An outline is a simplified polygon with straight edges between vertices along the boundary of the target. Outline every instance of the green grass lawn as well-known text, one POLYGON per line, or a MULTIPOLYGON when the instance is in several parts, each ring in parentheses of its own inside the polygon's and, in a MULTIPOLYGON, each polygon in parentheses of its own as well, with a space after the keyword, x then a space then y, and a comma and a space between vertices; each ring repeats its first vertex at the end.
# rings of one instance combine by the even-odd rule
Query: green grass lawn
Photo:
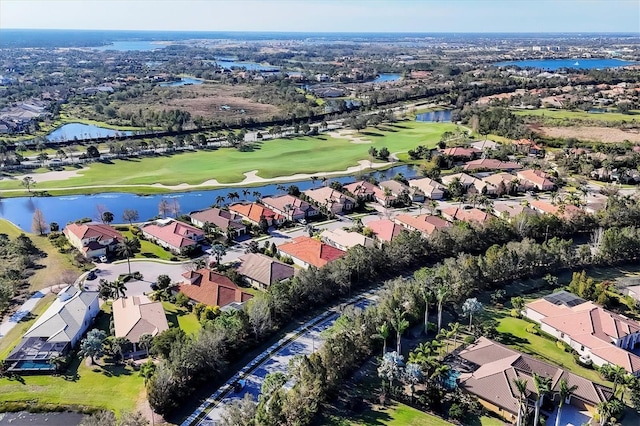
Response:
POLYGON ((23 335, 33 324, 36 320, 38 316, 42 314, 51 304, 55 299, 55 294, 49 293, 38 302, 30 315, 17 324, 16 326, 0 339, 0 359, 5 359, 6 357, 20 341, 23 335))
POLYGON ((560 119, 585 120, 592 121, 623 121, 640 120, 640 111, 633 111, 629 114, 624 114, 615 112, 597 113, 590 113, 583 111, 574 111, 558 109, 537 109, 533 110, 517 110, 513 112, 518 115, 529 116, 544 116, 545 118, 560 119))
POLYGON ((544 361, 558 366, 595 382, 606 383, 595 370, 585 368, 577 364, 574 359, 572 354, 561 349, 556 344, 556 342, 542 336, 538 336, 527 332, 526 328, 530 323, 522 319, 511 317, 503 310, 498 311, 490 309, 486 309, 490 316, 497 320, 499 324, 497 330, 501 335, 500 341, 519 351, 532 355, 544 361))
POLYGON ((201 329, 201 325, 195 315, 186 309, 179 307, 174 304, 164 301, 166 302, 162 302, 169 325, 173 327, 178 327, 188 334, 195 334, 201 329))
MULTIPOLYGON (((156 183, 175 185, 183 183, 198 184, 210 179, 215 179, 224 184, 243 181, 245 172, 257 170, 260 177, 271 178, 301 173, 340 171, 369 158, 368 150, 372 146, 379 148, 385 146, 392 152, 404 152, 418 145, 435 146, 443 132, 455 129, 455 125, 448 123, 421 123, 404 121, 382 126, 378 129, 364 129, 360 136, 371 140, 371 144, 356 144, 346 139, 321 135, 317 137, 301 137, 256 143, 252 152, 241 152, 235 149, 224 149, 194 152, 140 159, 114 160, 113 164, 95 163, 80 171, 81 176, 59 181, 43 182, 38 188, 62 189, 77 186, 126 185, 149 185, 156 183)), ((0 189, 15 189, 22 188, 18 179, 0 182, 0 189)))
MULTIPOLYGON (((172 260, 170 259, 176 256, 170 252, 165 250, 161 247, 149 241, 145 240, 139 239, 141 248, 140 247, 140 251, 135 254, 134 258, 147 259, 153 259, 172 260)), ((132 239, 135 237, 131 231, 118 231, 125 237, 132 239)))

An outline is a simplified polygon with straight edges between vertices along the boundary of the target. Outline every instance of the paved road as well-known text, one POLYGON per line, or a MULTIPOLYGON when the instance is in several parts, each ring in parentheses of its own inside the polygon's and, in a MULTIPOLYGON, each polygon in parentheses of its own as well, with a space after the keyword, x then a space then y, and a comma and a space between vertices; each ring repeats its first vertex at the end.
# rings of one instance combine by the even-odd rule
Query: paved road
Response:
MULTIPOLYGON (((209 426, 216 425, 220 420, 225 407, 234 401, 241 400, 246 393, 250 394, 257 400, 263 381, 268 373, 281 372, 286 374, 290 360, 297 355, 310 354, 322 346, 323 340, 319 335, 325 330, 331 326, 339 316, 338 310, 329 310, 308 322, 288 335, 258 356, 209 397, 196 411, 183 422, 182 426, 204 425, 209 426), (242 391, 236 393, 232 391, 233 384, 239 379, 246 379, 246 384, 242 391)), ((367 293, 367 297, 357 296, 348 303, 358 307, 364 308, 377 300, 377 297, 367 293)))
POLYGON ((40 300, 52 291, 58 291, 65 287, 65 285, 55 285, 36 292, 28 299, 22 305, 14 314, 4 320, 0 325, 0 339, 4 336, 12 329, 32 311, 40 300))

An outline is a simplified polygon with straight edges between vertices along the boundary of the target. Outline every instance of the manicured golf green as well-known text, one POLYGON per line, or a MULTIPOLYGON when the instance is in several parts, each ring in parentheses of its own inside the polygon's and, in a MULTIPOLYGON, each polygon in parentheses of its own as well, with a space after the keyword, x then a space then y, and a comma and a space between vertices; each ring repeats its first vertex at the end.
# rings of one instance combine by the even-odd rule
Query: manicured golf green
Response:
POLYGON ((514 111, 515 114, 529 116, 543 116, 547 118, 589 121, 623 121, 640 120, 640 111, 633 111, 629 114, 624 114, 615 112, 595 113, 591 113, 584 111, 575 111, 555 109, 537 109, 533 110, 520 110, 514 111))
MULTIPOLYGON (((356 136, 372 143, 354 143, 346 138, 337 138, 326 135, 285 139, 255 143, 253 151, 245 152, 227 148, 211 151, 202 151, 139 159, 115 160, 113 164, 95 163, 80 171, 80 176, 58 181, 41 182, 36 189, 61 189, 74 187, 112 185, 150 185, 156 183, 167 185, 199 184, 213 178, 222 184, 238 182, 244 180, 244 173, 256 170, 259 177, 268 178, 287 176, 298 173, 310 173, 340 171, 357 165, 358 160, 369 160, 368 150, 372 146, 378 148, 385 147, 391 152, 405 152, 419 145, 435 146, 443 132, 455 130, 455 125, 447 123, 418 123, 410 121, 404 121, 374 129, 366 129, 356 136)), ((21 189, 20 179, 0 181, 0 189, 21 189)))

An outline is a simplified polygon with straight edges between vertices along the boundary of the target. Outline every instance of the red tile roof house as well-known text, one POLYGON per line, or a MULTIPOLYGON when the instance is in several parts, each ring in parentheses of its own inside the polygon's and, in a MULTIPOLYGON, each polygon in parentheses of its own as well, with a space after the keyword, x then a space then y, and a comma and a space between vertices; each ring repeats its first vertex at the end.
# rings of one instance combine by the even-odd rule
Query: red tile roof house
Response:
POLYGON ((444 229, 452 226, 451 223, 436 216, 425 214, 417 216, 413 216, 406 214, 399 214, 394 219, 395 222, 407 229, 411 231, 420 231, 423 235, 428 236, 438 229, 444 229))
POLYGON ((404 227, 388 219, 382 219, 380 220, 375 220, 367 223, 366 227, 371 229, 377 238, 381 241, 386 242, 390 241, 397 236, 403 231, 404 227))
POLYGON ((539 170, 528 169, 517 172, 517 177, 521 180, 529 182, 539 190, 544 191, 550 191, 556 189, 556 185, 551 179, 551 175, 539 170))
MULTIPOLYGON (((589 380, 492 341, 484 337, 480 338, 460 352, 455 363, 460 370, 458 385, 462 391, 475 395, 482 406, 514 424, 518 416, 519 399, 520 395, 514 383, 514 379, 522 379, 526 381, 528 404, 529 410, 533 410, 537 394, 532 373, 551 378, 551 391, 545 398, 558 406, 560 383, 562 379, 566 380, 568 385, 577 387, 567 402, 576 410, 593 413, 599 403, 611 399, 613 395, 612 389, 589 380)), ((547 420, 547 424, 554 424, 553 418, 558 415, 556 409, 547 420)), ((566 420, 569 416, 565 407, 562 418, 566 420)), ((534 413, 529 413, 531 419, 534 413)), ((563 425, 570 424, 562 421, 563 425)))
POLYGON ((208 269, 204 268, 196 271, 187 271, 181 275, 185 278, 183 282, 172 288, 172 292, 175 294, 182 292, 190 299, 191 303, 203 303, 209 306, 216 306, 223 307, 230 304, 242 304, 253 297, 251 294, 244 292, 234 283, 230 279, 223 275, 208 269))
POLYGON ((476 208, 466 209, 455 207, 451 207, 442 210, 441 212, 443 217, 448 220, 452 221, 456 220, 468 222, 476 222, 483 223, 491 219, 491 216, 487 213, 483 211, 476 208))
POLYGON ((466 148, 468 147, 452 147, 441 150, 442 154, 451 157, 455 160, 472 160, 478 158, 482 153, 482 151, 472 147, 466 148))
POLYGON ((352 211, 356 204, 356 200, 330 187, 323 187, 316 189, 311 189, 304 192, 305 195, 319 206, 327 206, 333 214, 338 214, 352 211))
POLYGON ((203 231, 191 225, 168 218, 159 220, 144 225, 140 228, 145 238, 159 245, 168 249, 172 252, 178 254, 182 253, 187 250, 195 248, 204 239, 204 235, 203 231))
POLYGON ((409 180, 409 186, 418 189, 423 193, 426 198, 433 200, 438 200, 444 198, 445 188, 443 185, 436 181, 429 178, 422 178, 416 179, 409 180))
POLYGON ((539 155, 544 153, 544 149, 536 144, 531 140, 524 139, 520 139, 513 142, 514 148, 515 146, 516 151, 529 155, 539 155))
POLYGON ((505 171, 518 170, 522 168, 520 164, 513 162, 503 162, 499 160, 495 159, 480 159, 478 160, 470 161, 465 164, 463 168, 466 171, 496 170, 503 170, 505 171))
POLYGON ((282 244, 276 248, 279 252, 292 258, 295 264, 305 268, 312 266, 320 268, 330 262, 338 259, 344 256, 346 252, 314 239, 304 236, 293 238, 290 242, 282 244))
POLYGON ((517 186, 517 192, 523 192, 534 188, 533 184, 526 180, 521 179, 515 175, 504 172, 498 172, 482 178, 483 181, 494 186, 496 189, 496 193, 501 196, 501 195, 509 193, 513 186, 517 186), (504 186, 501 190, 501 184, 504 186), (503 190, 506 192, 500 193, 503 190))
POLYGON ((242 218, 238 215, 232 212, 216 208, 211 208, 201 211, 197 211, 190 213, 191 223, 196 226, 202 228, 204 227, 205 223, 208 223, 215 226, 224 232, 231 228, 236 236, 245 235, 247 232, 246 226, 242 222, 242 218))
POLYGON ((566 291, 561 291, 529 303, 525 305, 525 315, 540 325, 541 330, 568 344, 579 353, 583 360, 590 359, 594 365, 601 366, 605 364, 617 365, 623 367, 627 372, 640 377, 640 356, 630 352, 640 348, 640 323, 606 310, 592 302, 588 302, 566 291))
POLYGON ((476 178, 465 173, 458 173, 456 174, 442 176, 442 181, 444 185, 450 185, 456 178, 459 179, 462 186, 465 190, 469 188, 477 179, 476 178))
POLYGON ((401 182, 394 180, 381 181, 378 186, 384 190, 386 188, 390 191, 393 196, 397 198, 403 193, 401 192, 407 191, 412 202, 423 202, 425 198, 424 193, 419 189, 410 187, 401 182))
POLYGON ((266 207, 283 216, 289 221, 293 221, 311 218, 318 216, 321 212, 309 203, 289 194, 275 197, 271 197, 263 198, 261 201, 266 207))
POLYGON ((255 203, 238 203, 232 205, 229 207, 230 211, 235 212, 246 220, 255 225, 259 225, 261 218, 265 218, 269 226, 279 225, 285 222, 285 217, 262 205, 255 203))
POLYGON ((392 195, 385 195, 385 191, 377 186, 367 181, 360 181, 344 186, 343 188, 360 200, 369 201, 375 201, 385 207, 388 207, 393 204, 396 198, 392 195))
POLYGON ((562 218, 570 218, 574 215, 580 212, 580 208, 570 204, 555 205, 550 203, 543 200, 531 200, 530 203, 531 208, 542 213, 555 215, 562 218))
POLYGON ((246 282, 254 287, 265 290, 275 283, 282 282, 290 279, 294 276, 295 270, 293 266, 283 263, 263 254, 255 253, 250 253, 240 257, 241 265, 236 269, 246 282))
POLYGON ((123 236, 111 226, 105 224, 91 223, 80 224, 70 223, 65 228, 63 232, 69 241, 71 245, 78 249, 85 257, 90 258, 99 257, 105 255, 110 251, 114 250, 116 245, 123 240, 123 236))

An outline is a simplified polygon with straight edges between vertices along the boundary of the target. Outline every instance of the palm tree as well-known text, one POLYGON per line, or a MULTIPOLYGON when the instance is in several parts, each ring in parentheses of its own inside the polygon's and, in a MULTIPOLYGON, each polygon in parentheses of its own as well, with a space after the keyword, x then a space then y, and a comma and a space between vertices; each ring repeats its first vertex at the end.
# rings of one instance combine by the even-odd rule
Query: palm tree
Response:
POLYGON ((576 391, 578 387, 577 385, 569 386, 567 380, 563 378, 559 383, 559 396, 560 400, 559 401, 558 410, 555 422, 555 426, 561 426, 561 419, 562 409, 564 404, 569 397, 576 391))
POLYGON ((235 199, 236 200, 240 199, 240 196, 238 192, 230 192, 229 194, 228 192, 227 199, 230 200, 232 203, 235 199))
POLYGON ((215 205, 219 207, 223 206, 226 199, 224 196, 220 195, 218 196, 217 196, 215 201, 215 205))
POLYGON ((451 332, 453 339, 454 337, 453 346, 453 350, 455 351, 457 343, 457 337, 460 326, 460 324, 459 322, 455 322, 455 323, 450 324, 450 334, 451 332))
POLYGON ((150 334, 146 333, 142 335, 141 335, 139 339, 138 345, 143 348, 145 349, 147 358, 149 357, 149 351, 153 342, 153 336, 150 334))
POLYGON ((130 261, 130 257, 132 257, 136 251, 140 248, 140 244, 139 240, 135 237, 131 239, 125 237, 116 247, 116 251, 119 256, 126 257, 128 265, 128 270, 130 276, 131 274, 130 261))
POLYGON ((120 297, 125 297, 125 294, 127 290, 126 286, 124 281, 117 279, 117 280, 111 283, 112 291, 112 295, 113 295, 116 300, 120 297))
POLYGON ((428 335, 428 324, 429 308, 429 304, 433 302, 434 295, 433 294, 432 290, 426 284, 424 288, 423 286, 423 296, 425 303, 424 326, 424 331, 425 335, 428 335))
POLYGON ((438 204, 435 200, 431 200, 428 205, 430 212, 431 215, 435 215, 437 210, 438 204))
POLYGON ((259 191, 253 191, 252 194, 254 198, 255 198, 257 202, 258 201, 261 199, 262 195, 259 191))
POLYGON ((378 327, 376 328, 377 332, 378 333, 373 336, 374 338, 383 339, 383 344, 382 355, 383 357, 386 352, 387 344, 387 339, 390 333, 390 330, 389 325, 386 321, 378 327))
POLYGON ((280 184, 276 185, 277 192, 278 191, 282 191, 284 194, 286 191, 286 187, 284 185, 280 184))
POLYGON ((538 426, 539 420, 540 409, 542 405, 543 401, 545 395, 550 392, 551 388, 551 378, 538 375, 537 373, 533 373, 533 378, 537 393, 537 398, 535 403, 535 407, 534 426, 538 426))
POLYGON ((219 266, 221 259, 222 255, 223 257, 226 253, 226 249, 224 245, 217 243, 218 244, 214 244, 211 248, 212 252, 216 257, 216 261, 219 266))
POLYGON ((397 345, 396 352, 401 355, 401 337, 404 332, 409 326, 409 322, 405 318, 405 312, 399 309, 395 309, 394 313, 394 317, 392 319, 392 323, 393 327, 396 331, 397 345))
POLYGON ((513 382, 518 392, 518 400, 519 404, 518 407, 518 411, 517 426, 522 426, 523 422, 526 423, 526 416, 528 408, 527 389, 527 381, 524 379, 514 378, 513 382))
POLYGON ((318 179, 318 177, 316 176, 311 176, 311 178, 310 178, 312 182, 313 188, 314 189, 315 189, 315 185, 318 179))
POLYGON ((249 194, 250 196, 251 192, 249 189, 243 189, 242 192, 244 200, 246 200, 248 196, 249 194))
POLYGON ((559 196, 557 191, 551 191, 550 194, 551 204, 553 204, 555 205, 557 200, 559 196))
POLYGON ((438 332, 442 327, 442 315, 443 303, 445 300, 449 293, 449 288, 442 282, 437 288, 436 293, 436 297, 438 304, 438 332))
POLYGON ((610 365, 609 370, 609 377, 613 377, 613 395, 615 396, 617 391, 618 385, 624 382, 624 378, 628 372, 624 368, 618 365, 610 365))

